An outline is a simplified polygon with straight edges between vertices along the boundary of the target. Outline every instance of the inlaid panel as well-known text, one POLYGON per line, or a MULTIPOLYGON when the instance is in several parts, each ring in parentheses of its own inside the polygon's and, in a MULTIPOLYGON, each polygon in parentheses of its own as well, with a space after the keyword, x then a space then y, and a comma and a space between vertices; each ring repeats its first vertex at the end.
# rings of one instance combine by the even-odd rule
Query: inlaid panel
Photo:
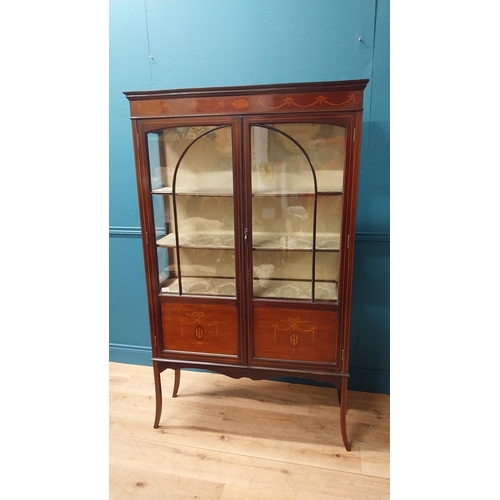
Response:
POLYGON ((237 318, 235 305, 222 305, 192 304, 164 302, 161 305, 163 329, 163 343, 164 351, 182 351, 237 356, 237 318))
POLYGON ((337 334, 338 322, 337 313, 330 311, 320 311, 266 307, 254 309, 254 358, 323 363, 335 363, 337 359, 337 334))
POLYGON ((234 88, 191 89, 188 96, 185 91, 176 90, 131 92, 125 92, 130 101, 131 116, 135 118, 146 117, 209 115, 229 115, 234 114, 283 113, 313 111, 331 112, 337 111, 358 110, 362 109, 364 81, 354 82, 343 82, 318 84, 313 86, 304 84, 284 85, 273 86, 274 90, 270 92, 264 87, 253 86, 234 88))

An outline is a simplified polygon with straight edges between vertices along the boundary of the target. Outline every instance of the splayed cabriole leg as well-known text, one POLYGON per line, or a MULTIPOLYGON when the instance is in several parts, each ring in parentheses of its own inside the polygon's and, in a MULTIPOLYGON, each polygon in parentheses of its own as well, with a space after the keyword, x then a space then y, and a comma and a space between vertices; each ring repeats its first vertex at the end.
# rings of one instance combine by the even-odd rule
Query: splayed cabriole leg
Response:
POLYGON ((347 451, 351 451, 351 446, 348 439, 346 427, 347 400, 347 385, 348 379, 344 377, 341 382, 341 387, 339 388, 340 404, 340 421, 342 437, 344 445, 347 451))
POLYGON ((160 374, 162 370, 161 370, 158 362, 153 361, 154 380, 155 386, 156 411, 155 415, 154 428, 158 428, 162 410, 162 400, 161 379, 160 374))
POLYGON ((180 369, 174 369, 174 386, 172 396, 174 398, 176 397, 178 392, 180 381, 180 369))

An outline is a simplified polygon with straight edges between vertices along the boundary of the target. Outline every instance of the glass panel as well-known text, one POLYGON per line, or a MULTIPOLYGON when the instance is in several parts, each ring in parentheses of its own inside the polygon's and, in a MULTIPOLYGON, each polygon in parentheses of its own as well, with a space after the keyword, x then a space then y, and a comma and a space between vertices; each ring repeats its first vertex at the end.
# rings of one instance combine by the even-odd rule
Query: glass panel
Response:
POLYGON ((284 250, 272 251, 253 251, 253 289, 255 297, 272 298, 285 298, 304 299, 311 300, 311 281, 312 253, 309 251, 288 251, 284 250))
POLYGON ((337 293, 343 198, 342 194, 345 157, 345 128, 328 124, 300 123, 296 124, 273 124, 266 126, 254 125, 251 130, 252 158, 252 237, 254 284, 253 289, 255 297, 296 299, 305 300, 337 300, 337 293))
MULTIPOLYGON (((235 279, 235 269, 234 250, 218 250, 180 249, 182 294, 236 296, 235 279)), ((171 264, 168 268, 169 277, 174 278, 164 283, 161 289, 162 293, 180 294, 178 275, 177 254, 173 252, 171 264)))
POLYGON ((252 156, 253 170, 252 183, 254 192, 266 193, 277 192, 300 192, 314 193, 314 180, 306 174, 311 170, 308 160, 301 149, 289 136, 296 140, 308 155, 314 168, 318 192, 341 192, 343 188, 343 174, 345 162, 346 140, 346 131, 344 127, 326 124, 301 123, 297 124, 276 124, 270 125, 278 131, 274 131, 261 127, 252 127, 252 156))
POLYGON ((149 155, 158 259, 160 287, 162 293, 177 294, 235 296, 234 204, 233 200, 232 155, 231 127, 217 127, 170 128, 148 134, 149 155))
POLYGON ((175 193, 223 194, 232 195, 233 190, 232 167, 232 150, 231 127, 218 128, 212 127, 192 127, 172 128, 149 134, 149 142, 155 142, 156 148, 150 146, 150 157, 152 188, 155 193, 171 193, 174 185, 174 176, 178 162, 182 158, 181 164, 177 170, 175 182, 175 193), (153 149, 160 152, 152 154, 153 149))
POLYGON ((339 264, 339 252, 334 252, 316 251, 315 274, 316 279, 315 284, 315 299, 320 300, 337 300, 339 264))
POLYGON ((287 248, 312 249, 312 238, 314 215, 314 197, 310 195, 302 196, 254 196, 252 202, 253 248, 287 248))
POLYGON ((342 213, 343 196, 339 195, 335 196, 329 196, 319 195, 317 203, 316 228, 316 248, 324 250, 339 250, 340 244, 342 213))

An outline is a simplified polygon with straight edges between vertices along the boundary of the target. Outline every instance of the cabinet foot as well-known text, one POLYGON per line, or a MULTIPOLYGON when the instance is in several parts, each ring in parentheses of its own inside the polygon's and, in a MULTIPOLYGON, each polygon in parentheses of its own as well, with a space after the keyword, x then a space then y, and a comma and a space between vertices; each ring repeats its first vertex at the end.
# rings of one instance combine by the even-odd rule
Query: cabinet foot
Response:
POLYGON ((158 428, 162 410, 162 400, 161 379, 160 375, 161 371, 158 362, 153 362, 153 366, 155 389, 156 410, 155 415, 154 428, 158 428))
POLYGON ((180 381, 180 369, 174 369, 174 386, 172 396, 172 398, 175 398, 177 395, 179 387, 180 381))
POLYGON ((344 445, 347 451, 351 451, 351 446, 348 439, 346 427, 347 400, 347 378, 343 378, 341 382, 341 386, 338 390, 338 393, 340 401, 340 420, 341 432, 344 445))

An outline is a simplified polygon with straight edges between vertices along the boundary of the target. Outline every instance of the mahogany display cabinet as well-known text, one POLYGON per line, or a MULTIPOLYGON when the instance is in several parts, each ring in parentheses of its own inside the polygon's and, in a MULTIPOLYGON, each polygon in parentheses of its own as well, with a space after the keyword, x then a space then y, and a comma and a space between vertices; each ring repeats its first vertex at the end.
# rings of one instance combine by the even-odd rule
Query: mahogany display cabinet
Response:
POLYGON ((355 225, 364 90, 369 80, 125 92, 130 105, 147 289, 156 398, 155 428, 159 426, 162 406, 161 372, 169 367, 175 371, 173 397, 177 396, 181 368, 204 369, 238 378, 261 379, 291 377, 331 383, 338 391, 342 440, 347 450, 351 450, 346 430, 349 341, 355 225))

